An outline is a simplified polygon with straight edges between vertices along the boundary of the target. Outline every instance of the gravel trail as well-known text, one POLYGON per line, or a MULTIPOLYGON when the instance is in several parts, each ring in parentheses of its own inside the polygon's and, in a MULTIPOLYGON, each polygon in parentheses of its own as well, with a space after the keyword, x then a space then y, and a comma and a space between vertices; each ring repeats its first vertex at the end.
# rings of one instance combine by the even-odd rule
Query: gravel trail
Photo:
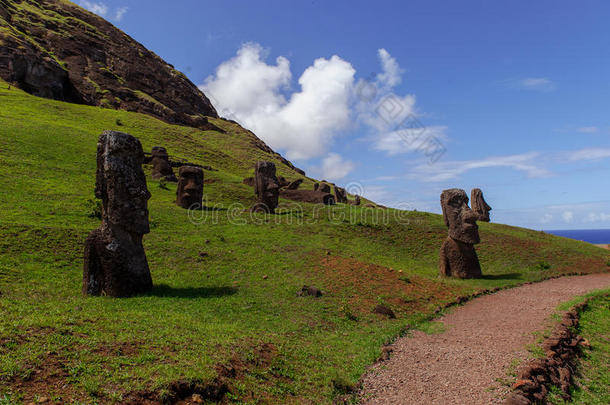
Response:
POLYGON ((544 330, 549 324, 549 319, 559 304, 579 295, 598 289, 610 287, 610 272, 583 276, 564 277, 505 290, 472 300, 439 319, 445 328, 444 332, 430 335, 417 330, 407 336, 399 339, 394 343, 392 356, 390 360, 374 365, 364 377, 360 398, 361 404, 486 404, 498 403, 509 390, 497 380, 506 378, 510 365, 519 364, 528 357, 526 346, 536 340, 534 332, 544 330))

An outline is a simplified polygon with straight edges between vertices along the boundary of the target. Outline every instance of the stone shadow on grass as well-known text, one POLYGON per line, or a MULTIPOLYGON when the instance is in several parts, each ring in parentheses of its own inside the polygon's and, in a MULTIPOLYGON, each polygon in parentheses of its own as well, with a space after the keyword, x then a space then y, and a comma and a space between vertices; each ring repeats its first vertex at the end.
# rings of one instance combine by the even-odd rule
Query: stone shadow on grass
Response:
POLYGON ((152 291, 147 295, 159 297, 185 298, 189 299, 200 298, 210 298, 226 296, 235 294, 239 290, 235 287, 230 286, 212 287, 174 287, 164 284, 157 284, 159 285, 154 285, 152 291))
POLYGON ((518 280, 522 279, 522 274, 520 273, 508 273, 504 274, 485 274, 480 278, 487 280, 518 280))

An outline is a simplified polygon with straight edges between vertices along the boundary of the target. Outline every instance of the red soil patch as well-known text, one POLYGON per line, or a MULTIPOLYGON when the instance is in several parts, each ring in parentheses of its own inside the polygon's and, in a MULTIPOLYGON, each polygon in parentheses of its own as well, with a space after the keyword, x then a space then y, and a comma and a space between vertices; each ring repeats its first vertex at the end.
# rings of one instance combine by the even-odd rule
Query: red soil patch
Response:
POLYGON ((423 311, 440 303, 449 301, 460 295, 463 290, 458 287, 446 284, 440 280, 433 280, 375 264, 361 262, 354 259, 336 256, 326 256, 319 259, 319 265, 314 266, 314 270, 323 280, 319 287, 326 293, 338 296, 346 296, 351 310, 361 313, 370 313, 379 303, 378 298, 380 297, 399 315, 407 315, 423 311))

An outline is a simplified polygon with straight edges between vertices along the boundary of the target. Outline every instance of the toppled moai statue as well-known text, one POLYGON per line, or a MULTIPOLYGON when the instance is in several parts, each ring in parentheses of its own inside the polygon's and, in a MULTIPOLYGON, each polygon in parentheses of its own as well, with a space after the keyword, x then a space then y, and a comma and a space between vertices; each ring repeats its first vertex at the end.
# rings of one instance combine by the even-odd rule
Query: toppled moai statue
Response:
POLYGON ((131 135, 113 131, 106 131, 98 138, 97 151, 97 166, 95 196, 102 200, 102 222, 99 228, 91 232, 85 242, 83 279, 82 288, 83 294, 124 297, 146 292, 152 289, 152 280, 142 242, 143 235, 149 232, 147 201, 151 196, 147 188, 145 175, 141 165, 144 159, 144 155, 140 141, 131 135))
POLYGON ((472 209, 477 215, 479 221, 490 222, 490 216, 489 212, 493 209, 486 203, 481 190, 477 188, 471 190, 471 203, 472 209))
POLYGON ((298 189, 297 190, 281 189, 280 192, 280 196, 283 198, 288 199, 293 201, 311 203, 329 205, 335 205, 335 198, 332 194, 319 191, 298 189))
POLYGON ((468 205, 468 198, 464 190, 458 189, 451 189, 442 191, 441 198, 441 203, 444 219, 446 224, 449 228, 448 237, 442 245, 440 255, 440 271, 441 275, 462 278, 478 278, 482 276, 480 265, 474 245, 479 243, 480 239, 476 222, 478 217, 476 213, 472 211, 468 205))
POLYGON ((302 183, 303 183, 303 179, 301 178, 300 178, 289 183, 286 187, 287 190, 297 190, 302 183))
POLYGON ((201 168, 192 166, 182 166, 179 170, 179 177, 177 189, 177 195, 176 204, 181 207, 187 209, 193 209, 197 210, 202 208, 204 177, 203 171, 201 168))
POLYGON ((326 183, 321 183, 318 190, 321 192, 326 193, 331 193, 331 189, 330 185, 326 183))
POLYGON ((152 174, 151 174, 153 179, 163 179, 167 181, 176 182, 177 180, 169 161, 169 157, 165 147, 156 146, 152 148, 151 154, 152 174))
POLYGON ((259 212, 274 213, 275 209, 278 205, 279 195, 279 184, 276 175, 276 168, 273 162, 259 161, 255 166, 255 193, 257 197, 257 200, 251 210, 254 212, 259 212))
POLYGON ((354 200, 350 200, 347 202, 351 205, 359 206, 361 203, 361 197, 359 195, 355 195, 354 198, 354 200))
POLYGON ((335 192, 336 202, 339 203, 347 203, 348 201, 345 189, 337 186, 335 186, 335 192))

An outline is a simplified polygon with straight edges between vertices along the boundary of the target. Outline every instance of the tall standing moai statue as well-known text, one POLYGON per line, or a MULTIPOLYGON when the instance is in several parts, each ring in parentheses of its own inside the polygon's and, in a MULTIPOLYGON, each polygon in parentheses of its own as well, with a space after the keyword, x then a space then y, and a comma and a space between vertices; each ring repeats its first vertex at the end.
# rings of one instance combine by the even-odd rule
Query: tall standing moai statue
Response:
POLYGON ((345 189, 337 186, 335 186, 335 192, 336 202, 339 203, 347 203, 348 201, 346 191, 345 189))
POLYGON ((255 192, 257 199, 251 210, 254 212, 260 212, 273 213, 277 207, 279 202, 279 183, 276 174, 276 168, 273 162, 259 161, 255 166, 255 192))
POLYGON ((202 209, 204 178, 203 170, 199 167, 191 166, 182 166, 179 170, 179 176, 177 188, 177 193, 176 204, 181 207, 187 209, 193 209, 197 210, 202 209))
POLYGON ((486 202, 483 196, 482 191, 478 188, 476 188, 471 190, 471 203, 472 209, 477 215, 479 221, 490 222, 490 212, 492 209, 486 202))
POLYGON ((154 146, 151 151, 151 158, 152 170, 151 177, 154 179, 163 179, 167 181, 176 182, 177 179, 169 162, 169 157, 167 151, 164 147, 158 146, 154 146))
POLYGON ((480 239, 476 222, 478 218, 477 214, 471 210, 468 204, 469 200, 464 190, 458 189, 449 189, 442 192, 440 199, 445 223, 449 228, 448 236, 442 245, 440 253, 440 275, 461 278, 478 278, 482 276, 481 268, 474 245, 479 243, 480 239))
POLYGON ((147 202, 151 196, 147 188, 145 175, 142 166, 144 155, 140 141, 131 135, 113 131, 106 131, 98 138, 97 151, 97 166, 95 196, 102 200, 102 222, 99 228, 91 232, 85 242, 83 279, 82 288, 83 293, 89 295, 106 295, 116 297, 126 297, 152 290, 152 280, 142 242, 142 236, 150 231, 149 226, 147 202))

